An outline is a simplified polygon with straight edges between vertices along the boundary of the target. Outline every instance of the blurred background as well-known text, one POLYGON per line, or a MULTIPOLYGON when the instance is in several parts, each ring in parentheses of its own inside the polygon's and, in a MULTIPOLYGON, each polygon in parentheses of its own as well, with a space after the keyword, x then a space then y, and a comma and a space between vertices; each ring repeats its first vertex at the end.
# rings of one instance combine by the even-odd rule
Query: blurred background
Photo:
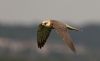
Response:
POLYGON ((0 61, 100 61, 100 46, 100 24, 100 1, 98 0, 0 0, 0 61), (74 41, 76 46, 77 52, 76 54, 72 52, 62 40, 56 33, 55 31, 51 31, 53 32, 51 33, 47 43, 46 44, 41 50, 37 48, 36 31, 37 33, 38 24, 39 24, 44 20, 48 18, 53 19, 55 19, 63 22, 81 29, 83 31, 76 32, 78 31, 70 31, 70 35, 74 41))

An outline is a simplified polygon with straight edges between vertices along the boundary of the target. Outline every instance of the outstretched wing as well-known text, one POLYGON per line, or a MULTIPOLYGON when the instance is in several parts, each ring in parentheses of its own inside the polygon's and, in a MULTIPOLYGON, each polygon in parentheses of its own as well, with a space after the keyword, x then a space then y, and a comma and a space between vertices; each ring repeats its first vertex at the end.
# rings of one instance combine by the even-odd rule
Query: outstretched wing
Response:
POLYGON ((51 28, 46 27, 40 24, 38 27, 37 34, 37 40, 38 48, 39 48, 43 47, 46 42, 47 39, 50 34, 51 30, 51 28))
POLYGON ((75 52, 76 51, 75 48, 74 44, 68 33, 68 31, 66 27, 66 25, 64 25, 64 24, 57 21, 52 21, 53 27, 59 34, 63 39, 68 46, 70 49, 71 47, 71 50, 75 52))

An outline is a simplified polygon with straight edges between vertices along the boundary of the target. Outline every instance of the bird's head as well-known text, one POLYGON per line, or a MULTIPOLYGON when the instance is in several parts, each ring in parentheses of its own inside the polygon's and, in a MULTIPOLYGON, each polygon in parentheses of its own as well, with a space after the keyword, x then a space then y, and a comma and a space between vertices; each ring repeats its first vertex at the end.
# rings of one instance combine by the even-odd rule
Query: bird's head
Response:
POLYGON ((51 27, 51 22, 49 18, 48 20, 44 20, 42 23, 42 25, 47 27, 51 27))

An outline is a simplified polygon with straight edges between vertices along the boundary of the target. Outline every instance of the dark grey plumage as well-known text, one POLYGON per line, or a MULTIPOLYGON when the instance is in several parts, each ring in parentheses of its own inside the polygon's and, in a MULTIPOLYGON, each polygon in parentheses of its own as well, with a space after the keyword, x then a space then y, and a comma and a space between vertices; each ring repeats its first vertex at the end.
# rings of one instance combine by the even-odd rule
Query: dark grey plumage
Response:
POLYGON ((37 33, 37 38, 38 48, 39 48, 43 47, 47 39, 50 34, 51 30, 51 28, 46 27, 41 24, 40 23, 37 33))

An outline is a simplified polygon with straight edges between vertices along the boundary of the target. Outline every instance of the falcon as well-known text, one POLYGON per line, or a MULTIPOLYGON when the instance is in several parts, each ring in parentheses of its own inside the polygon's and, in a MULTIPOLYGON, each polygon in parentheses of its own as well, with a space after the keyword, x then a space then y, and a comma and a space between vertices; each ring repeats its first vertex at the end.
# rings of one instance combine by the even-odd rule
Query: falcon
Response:
POLYGON ((79 29, 73 27, 68 25, 69 24, 65 24, 59 21, 55 20, 52 20, 48 19, 50 20, 45 20, 40 24, 39 24, 37 32, 37 42, 38 48, 40 48, 41 49, 45 44, 52 30, 55 29, 56 31, 65 42, 72 51, 75 52, 76 51, 75 46, 73 41, 70 37, 68 33, 68 28, 70 30, 74 30, 78 31, 79 29))

